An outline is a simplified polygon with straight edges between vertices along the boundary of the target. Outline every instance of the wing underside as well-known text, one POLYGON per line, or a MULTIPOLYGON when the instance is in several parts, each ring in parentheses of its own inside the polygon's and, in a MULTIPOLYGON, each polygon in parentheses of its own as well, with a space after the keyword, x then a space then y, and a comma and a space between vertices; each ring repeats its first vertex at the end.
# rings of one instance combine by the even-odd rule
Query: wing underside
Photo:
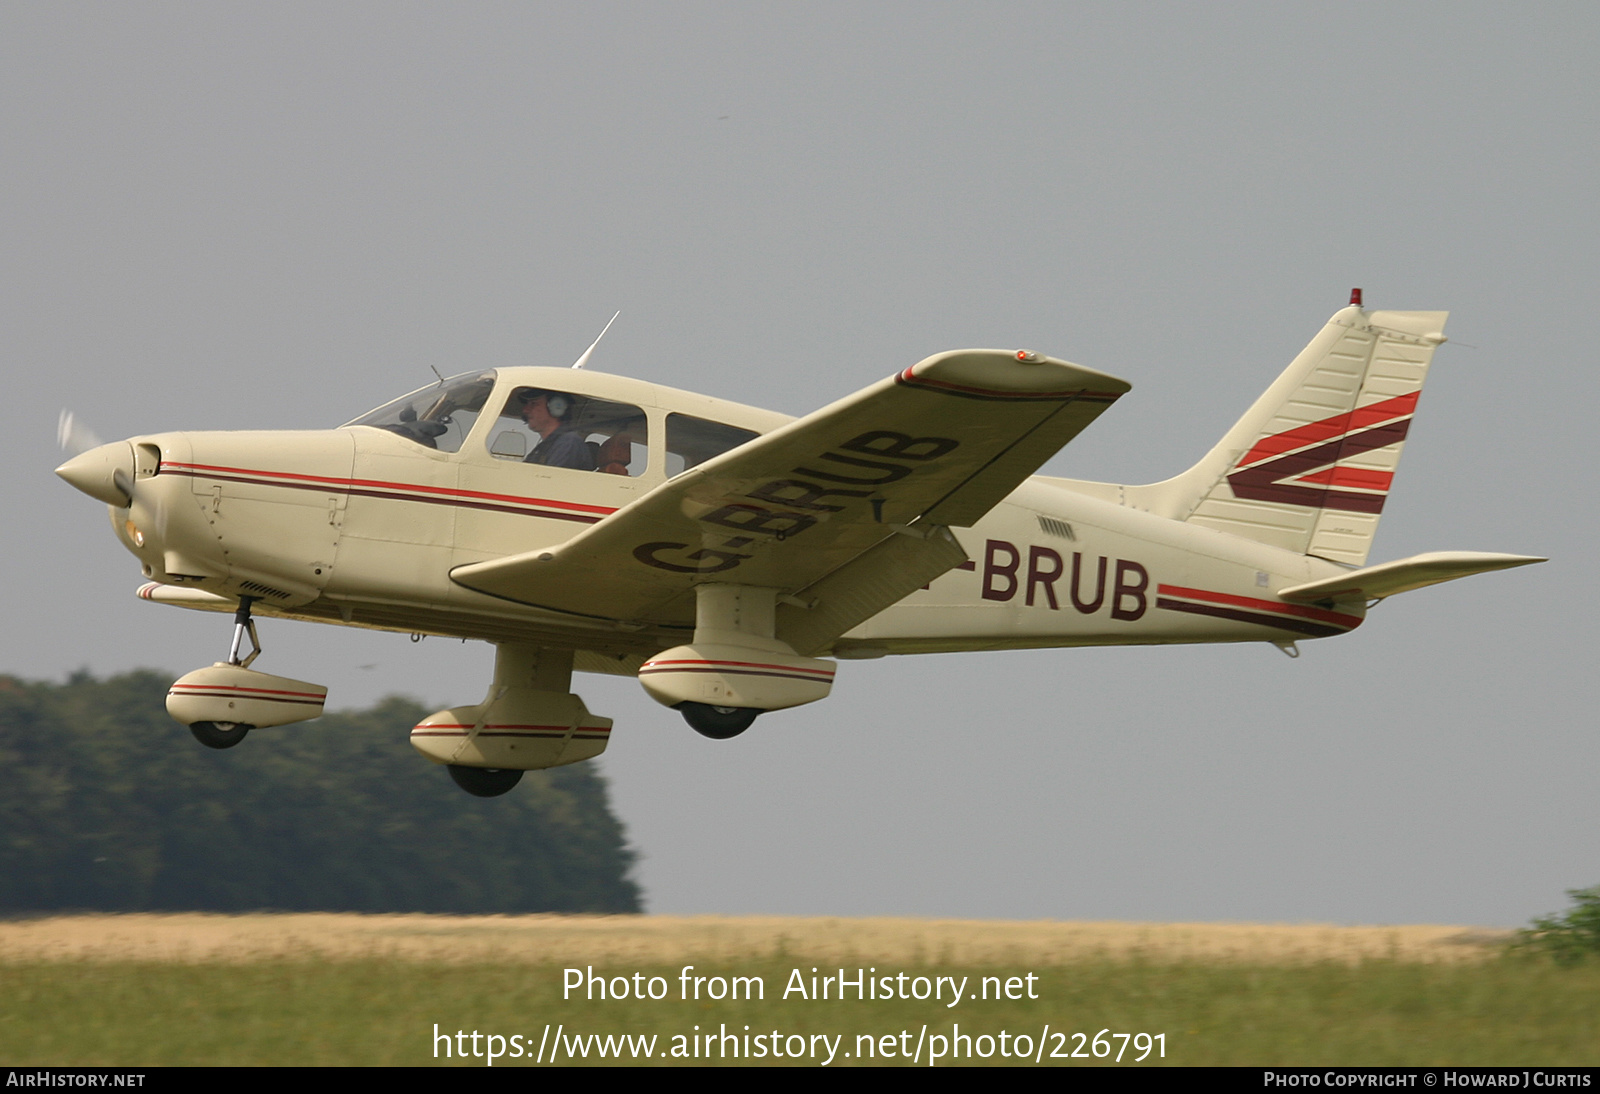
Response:
POLYGON ((970 350, 941 354, 684 473, 558 547, 460 567, 450 577, 464 587, 529 605, 632 624, 686 626, 694 624, 694 586, 708 581, 778 589, 781 634, 799 649, 816 649, 966 559, 947 527, 972 525, 1130 388, 1124 381, 1065 362, 1004 351, 970 350))

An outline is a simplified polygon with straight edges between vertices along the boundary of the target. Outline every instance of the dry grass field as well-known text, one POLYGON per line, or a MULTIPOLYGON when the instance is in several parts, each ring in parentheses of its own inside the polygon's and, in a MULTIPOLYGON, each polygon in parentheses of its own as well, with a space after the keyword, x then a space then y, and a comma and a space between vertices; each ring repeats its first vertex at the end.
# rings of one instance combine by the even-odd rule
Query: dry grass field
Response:
POLYGON ((788 957, 796 960, 973 966, 998 962, 1056 966, 1092 958, 1297 964, 1385 959, 1426 963, 1479 961, 1494 953, 1512 932, 1445 926, 1367 926, 943 920, 939 919, 673 916, 486 916, 310 914, 166 915, 131 914, 66 916, 0 922, 0 963, 33 962, 42 960, 236 962, 320 957, 336 959, 375 957, 430 963, 502 962, 667 965, 684 960, 721 962, 788 957))
POLYGON ((1561 967, 1545 958, 1507 953, 1509 933, 1447 926, 1160 924, 758 917, 182 914, 74 916, 0 921, 0 1061, 20 1065, 353 1064, 483 1066, 497 1042, 500 1066, 550 1065, 559 1041, 564 1063, 905 1065, 908 1046, 926 1036, 928 1062, 991 1065, 1234 1065, 1547 1066, 1600 1064, 1600 963, 1561 967), (791 995, 800 979, 868 967, 910 983, 961 979, 967 995, 791 995), (589 968, 613 985, 658 978, 663 995, 594 997, 568 990, 569 970, 589 968), (681 989, 682 966, 727 983, 738 977, 765 983, 764 993, 688 995, 681 989), (1092 1052, 1096 1031, 1152 1050, 1125 1061, 1092 1052), (790 1053, 758 1053, 732 1034, 780 1038, 790 1053), (450 1038, 456 1031, 499 1037, 470 1052, 450 1038), (1025 976, 1038 993, 999 993, 1000 982, 1022 985, 1025 976))

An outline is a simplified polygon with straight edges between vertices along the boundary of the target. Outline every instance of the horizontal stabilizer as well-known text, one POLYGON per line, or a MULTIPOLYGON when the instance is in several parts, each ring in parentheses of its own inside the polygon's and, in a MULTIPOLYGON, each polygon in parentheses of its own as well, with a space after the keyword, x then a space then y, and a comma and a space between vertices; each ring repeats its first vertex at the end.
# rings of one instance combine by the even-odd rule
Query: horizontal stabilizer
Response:
POLYGON ((1470 551, 1443 551, 1426 553, 1353 571, 1333 577, 1280 590, 1279 596, 1288 601, 1306 603, 1379 600, 1395 594, 1476 574, 1548 561, 1541 557, 1470 551))

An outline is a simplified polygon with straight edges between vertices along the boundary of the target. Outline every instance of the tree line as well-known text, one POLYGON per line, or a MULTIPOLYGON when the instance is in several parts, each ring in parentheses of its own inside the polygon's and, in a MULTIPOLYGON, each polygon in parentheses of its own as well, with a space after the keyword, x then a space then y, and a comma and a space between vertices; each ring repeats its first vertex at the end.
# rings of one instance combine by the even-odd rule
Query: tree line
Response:
POLYGON ((102 680, 80 672, 61 685, 0 676, 0 915, 69 911, 312 911, 496 913, 640 911, 640 892, 628 875, 634 857, 608 801, 604 780, 591 763, 529 773, 515 791, 494 800, 469 797, 410 747, 406 735, 428 710, 394 697, 366 711, 327 714, 311 723, 254 732, 240 747, 221 752, 202 747, 163 710, 169 677, 143 670, 102 680))

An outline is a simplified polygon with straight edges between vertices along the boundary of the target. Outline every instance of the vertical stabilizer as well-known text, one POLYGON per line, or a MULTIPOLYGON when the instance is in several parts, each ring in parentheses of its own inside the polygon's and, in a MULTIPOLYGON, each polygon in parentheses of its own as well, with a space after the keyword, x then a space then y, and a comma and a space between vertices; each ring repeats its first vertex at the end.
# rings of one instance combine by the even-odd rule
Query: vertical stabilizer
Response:
POLYGON ((1365 563, 1435 347, 1445 340, 1442 330, 1448 312, 1367 311, 1353 305, 1340 311, 1205 458, 1179 477, 1140 489, 1152 511, 1235 535, 1355 566, 1365 563))

